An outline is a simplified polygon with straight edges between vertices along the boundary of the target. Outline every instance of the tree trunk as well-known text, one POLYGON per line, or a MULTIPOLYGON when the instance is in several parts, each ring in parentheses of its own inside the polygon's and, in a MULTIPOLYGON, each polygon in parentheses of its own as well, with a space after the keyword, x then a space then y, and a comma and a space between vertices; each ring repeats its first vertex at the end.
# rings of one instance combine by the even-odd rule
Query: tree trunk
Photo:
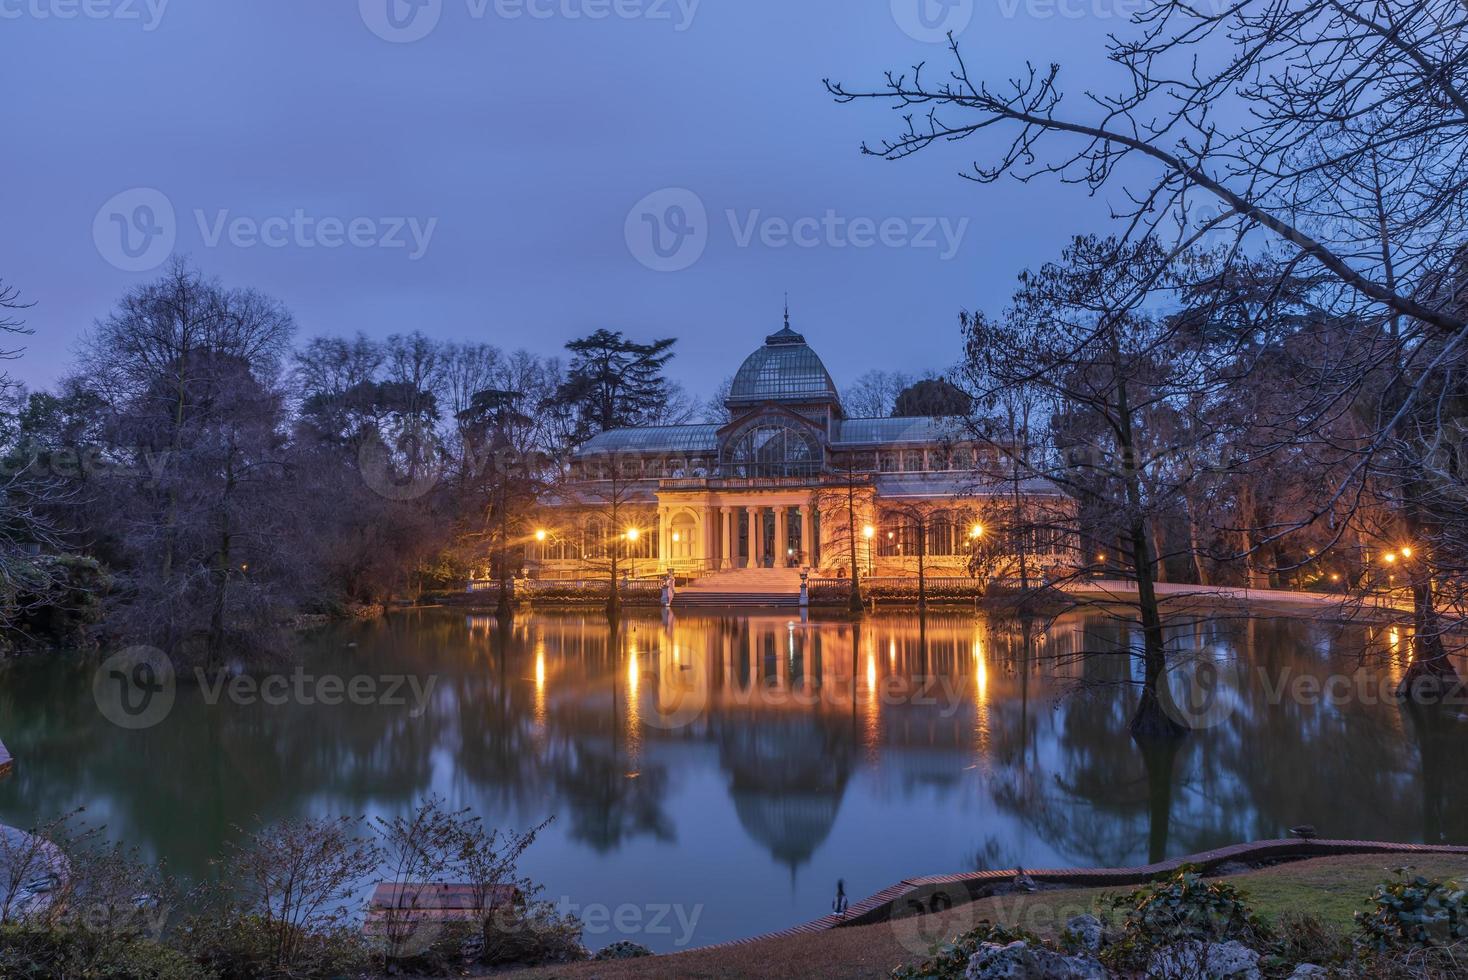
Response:
POLYGON ((1161 583, 1167 583, 1166 564, 1162 533, 1159 524, 1159 519, 1155 514, 1149 522, 1152 544, 1152 553, 1155 557, 1155 566, 1156 570, 1155 581, 1161 583))
POLYGON ((228 510, 235 485, 232 456, 226 464, 226 479, 219 506, 219 542, 214 565, 215 588, 211 611, 206 666, 211 672, 222 664, 227 625, 227 599, 232 557, 232 533, 228 510))
POLYGON ((926 561, 926 521, 919 521, 916 526, 918 541, 918 606, 920 613, 926 610, 926 561))
POLYGON ((1161 616, 1153 582, 1145 528, 1138 522, 1133 527, 1130 543, 1137 580, 1139 617, 1143 636, 1143 658, 1144 674, 1142 695, 1130 726, 1133 735, 1138 738, 1174 738, 1186 734, 1186 729, 1176 720, 1175 713, 1167 711, 1170 693, 1167 687, 1165 640, 1161 616))
POLYGON ((610 572, 609 595, 606 610, 607 617, 610 623, 615 624, 621 617, 621 599, 619 588, 620 557, 623 537, 620 531, 618 500, 619 489, 614 480, 612 490, 613 496, 612 500, 610 532, 612 536, 610 558, 610 572))
POLYGON ((1144 677, 1142 695, 1130 726, 1133 736, 1139 739, 1154 738, 1177 738, 1187 731, 1167 709, 1171 697, 1167 687, 1165 640, 1160 610, 1154 585, 1152 556, 1150 552, 1128 395, 1123 381, 1117 391, 1117 429, 1121 454, 1127 509, 1129 513, 1128 542, 1137 585, 1139 618, 1142 630, 1144 677))
POLYGON ((858 540, 855 523, 854 482, 854 475, 848 472, 848 538, 850 545, 851 584, 849 594, 849 611, 856 615, 862 611, 862 601, 859 582, 859 567, 858 540))
POLYGON ((1204 565, 1200 542, 1198 523, 1196 517, 1196 507, 1190 496, 1185 495, 1184 499, 1189 529, 1189 545, 1194 571, 1198 584, 1205 586, 1209 585, 1207 572, 1204 565))
POLYGON ((501 475, 501 481, 497 534, 498 594, 496 609, 496 616, 502 623, 512 618, 513 610, 508 562, 509 543, 507 538, 509 533, 506 494, 501 475))
MULTIPOLYGON (((1460 689, 1463 683, 1450 659, 1442 638, 1444 623, 1435 607, 1429 546, 1433 529, 1426 526, 1422 518, 1420 500, 1421 487, 1418 480, 1412 479, 1404 487, 1404 527, 1409 540, 1415 544, 1416 552, 1407 562, 1406 567, 1413 604, 1413 635, 1410 642, 1411 662, 1398 690, 1398 695, 1426 701, 1439 700, 1447 693, 1460 689)), ((1410 460, 1407 465, 1416 467, 1410 460)))

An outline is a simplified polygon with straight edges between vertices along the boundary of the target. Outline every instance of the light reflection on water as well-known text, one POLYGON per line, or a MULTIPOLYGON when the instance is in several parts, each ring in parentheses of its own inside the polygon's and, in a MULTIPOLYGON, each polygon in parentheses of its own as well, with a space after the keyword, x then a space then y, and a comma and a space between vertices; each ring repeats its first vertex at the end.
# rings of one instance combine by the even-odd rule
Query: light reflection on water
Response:
MULTIPOLYGON (((1467 725, 1453 716, 1420 716, 1372 696, 1311 705, 1269 694, 1280 682, 1335 673, 1371 680, 1401 676, 1400 635, 1291 620, 1226 620, 1173 628, 1171 644, 1232 668, 1237 687, 1175 753, 1141 752, 1126 734, 1135 671, 1128 657, 1079 655, 1124 640, 1123 627, 1092 613, 1026 626, 963 615, 877 616, 861 624, 802 624, 787 617, 633 619, 614 635, 596 616, 527 616, 502 634, 491 619, 428 611, 327 631, 312 638, 305 668, 313 674, 414 674, 438 679, 420 716, 401 706, 212 705, 187 688, 163 725, 138 733, 111 727, 93 706, 88 666, 66 659, 23 662, 0 673, 0 734, 19 761, 14 778, 0 785, 0 821, 23 824, 85 804, 91 816, 185 875, 200 874, 233 824, 311 815, 396 812, 434 791, 500 825, 520 828, 557 816, 524 865, 552 896, 578 903, 702 906, 691 942, 704 944, 788 926, 828 911, 838 877, 857 898, 912 875, 992 867, 1123 866, 1243 840, 1280 836, 1289 825, 1313 822, 1326 837, 1468 841, 1467 725)), ((666 950, 676 935, 631 937, 666 950)), ((587 935, 592 947, 621 937, 587 935)))

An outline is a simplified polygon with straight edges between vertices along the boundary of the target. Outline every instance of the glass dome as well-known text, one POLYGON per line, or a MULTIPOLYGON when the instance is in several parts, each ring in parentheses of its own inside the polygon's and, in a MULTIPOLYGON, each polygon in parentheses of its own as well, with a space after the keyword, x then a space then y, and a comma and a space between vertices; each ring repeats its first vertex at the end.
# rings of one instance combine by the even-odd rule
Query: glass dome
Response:
POLYGON ((745 405, 774 401, 794 402, 835 401, 839 398, 834 383, 818 355, 807 345, 803 336, 787 327, 768 337, 764 345, 749 356, 737 372, 731 385, 728 401, 730 405, 745 405))

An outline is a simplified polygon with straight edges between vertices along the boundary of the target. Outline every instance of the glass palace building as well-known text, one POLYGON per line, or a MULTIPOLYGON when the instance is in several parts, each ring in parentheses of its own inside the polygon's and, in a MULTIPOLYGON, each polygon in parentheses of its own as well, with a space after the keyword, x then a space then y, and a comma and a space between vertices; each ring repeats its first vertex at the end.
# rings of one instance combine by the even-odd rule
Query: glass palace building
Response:
POLYGON ((571 578, 605 565, 614 548, 633 575, 673 573, 692 577, 735 569, 810 569, 816 576, 846 576, 855 548, 861 574, 902 575, 915 572, 919 556, 935 572, 967 570, 977 547, 1019 549, 1017 541, 997 540, 1023 533, 1036 570, 1060 561, 1060 535, 1032 516, 1041 510, 1069 513, 1068 501, 1050 484, 1035 480, 1016 481, 1006 458, 989 443, 972 441, 963 419, 934 417, 849 418, 823 360, 788 323, 746 358, 733 379, 727 400, 729 422, 621 429, 594 436, 573 458, 568 489, 544 515, 547 527, 529 554, 529 573, 542 578, 571 578), (1007 535, 998 529, 1025 526, 1007 535))

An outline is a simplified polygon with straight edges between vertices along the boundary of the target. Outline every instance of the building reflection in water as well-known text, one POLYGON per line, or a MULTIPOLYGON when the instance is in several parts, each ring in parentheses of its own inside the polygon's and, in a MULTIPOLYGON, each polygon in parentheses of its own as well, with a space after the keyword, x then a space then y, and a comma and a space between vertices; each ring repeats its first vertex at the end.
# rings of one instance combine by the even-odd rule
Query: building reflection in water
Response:
MULTIPOLYGON (((1124 864, 1278 833, 1291 822, 1312 822, 1330 811, 1290 781, 1301 777, 1325 799, 1333 795, 1311 753, 1334 734, 1354 743, 1384 728, 1409 738, 1411 731, 1388 705, 1278 705, 1243 672, 1247 689, 1227 692, 1220 719, 1165 756, 1142 751, 1125 733, 1135 693, 1130 658, 1110 654, 1130 636, 1125 626, 1102 617, 1073 614, 1050 621, 991 621, 968 615, 929 615, 925 626, 906 616, 872 616, 860 623, 800 623, 787 616, 679 617, 624 627, 623 766, 635 772, 657 744, 714 746, 734 813, 747 835, 792 872, 807 862, 830 835, 856 772, 906 793, 920 787, 971 806, 976 796, 1006 829, 988 844, 1022 864, 1037 860, 1026 841, 1039 841, 1048 857, 1070 863, 1124 864), (1272 758, 1276 767, 1258 767, 1257 758, 1272 758)), ((1257 655, 1286 676, 1322 666, 1296 634, 1310 625, 1230 622, 1179 625, 1169 639, 1179 658, 1213 663, 1217 670, 1257 655)), ((1407 764, 1399 746, 1378 746, 1364 772, 1353 765, 1351 781, 1365 791, 1383 790, 1407 764)), ((587 626, 551 619, 536 625, 550 649, 585 650, 587 626)), ((1402 641, 1384 634, 1378 644, 1391 654, 1402 641)))
POLYGON ((86 803, 116 835, 185 874, 202 873, 242 813, 273 820, 333 813, 398 813, 435 791, 477 811, 490 825, 523 828, 557 816, 528 857, 538 878, 581 899, 711 902, 705 943, 776 928, 825 912, 837 877, 861 895, 906 876, 978 867, 1124 865, 1282 834, 1291 825, 1311 822, 1331 837, 1468 842, 1468 725, 1453 714, 1409 710, 1389 696, 1411 639, 1408 631, 1236 617, 1170 625, 1167 639, 1179 665, 1190 661, 1235 678, 1215 717, 1167 754, 1143 751, 1126 733, 1135 698, 1131 658, 1114 652, 1133 636, 1127 625, 1095 612, 1030 622, 956 614, 870 616, 859 622, 804 623, 787 616, 631 618, 614 632, 596 614, 526 615, 502 626, 493 618, 422 611, 315 633, 307 661, 315 674, 433 677, 432 697, 420 711, 376 705, 213 706, 183 687, 166 724, 121 738, 96 713, 89 670, 56 659, 15 666, 0 687, 6 742, 27 763, 0 787, 0 821, 24 825, 86 803), (1344 698, 1293 697, 1291 684, 1336 677, 1354 686, 1344 698), (788 905, 771 904, 774 883, 783 883, 788 905), (158 799, 187 799, 188 809, 158 807, 158 799))

